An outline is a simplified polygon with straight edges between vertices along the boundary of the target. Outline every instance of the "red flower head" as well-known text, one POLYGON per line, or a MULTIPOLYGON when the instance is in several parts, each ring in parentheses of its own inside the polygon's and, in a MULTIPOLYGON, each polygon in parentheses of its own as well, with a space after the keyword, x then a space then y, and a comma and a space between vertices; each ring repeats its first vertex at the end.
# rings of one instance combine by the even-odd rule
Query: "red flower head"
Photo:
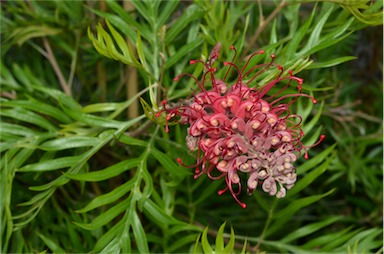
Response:
MULTIPOLYGON (((244 66, 240 70, 233 62, 223 62, 229 68, 222 81, 214 76, 216 69, 212 66, 219 56, 220 44, 217 44, 212 51, 207 63, 200 60, 191 60, 190 64, 200 63, 204 65, 205 71, 201 81, 189 74, 181 74, 173 80, 177 81, 182 76, 188 76, 194 79, 201 90, 188 105, 171 107, 163 100, 164 109, 157 113, 158 117, 164 110, 167 114, 167 121, 174 119, 189 126, 186 140, 188 147, 191 151, 197 150, 197 164, 190 167, 195 168, 195 179, 205 173, 213 180, 225 178, 227 187, 217 193, 221 194, 228 190, 239 204, 245 209, 246 205, 237 198, 241 191, 241 177, 248 177, 246 182, 248 194, 252 194, 258 185, 270 195, 280 198, 286 196, 286 189, 292 188, 297 178, 293 164, 304 150, 304 158, 308 158, 307 150, 308 146, 304 146, 301 141, 304 134, 300 126, 301 117, 290 112, 288 107, 300 97, 308 97, 316 104, 315 98, 301 92, 302 79, 294 76, 290 70, 288 76, 283 76, 283 67, 274 63, 274 55, 271 55, 271 62, 247 68, 251 60, 256 55, 265 53, 262 50, 252 54, 244 66), (271 67, 275 67, 279 70, 279 74, 275 79, 259 89, 249 87, 250 83, 262 73, 271 67), (290 86, 292 82, 297 82, 298 93, 288 94, 277 97, 280 93, 290 86), (226 84, 226 78, 232 66, 237 72, 237 80, 232 84, 226 84), (283 80, 287 82, 279 92, 268 96, 270 89, 283 80), (208 90, 205 86, 207 79, 212 83, 212 89, 208 90), (259 70, 254 76, 248 77, 257 70, 259 70)), ((316 145, 325 137, 321 136, 316 145)), ((236 50, 232 45, 231 49, 235 51, 236 57, 236 50)), ((179 158, 179 163, 185 166, 179 158)))

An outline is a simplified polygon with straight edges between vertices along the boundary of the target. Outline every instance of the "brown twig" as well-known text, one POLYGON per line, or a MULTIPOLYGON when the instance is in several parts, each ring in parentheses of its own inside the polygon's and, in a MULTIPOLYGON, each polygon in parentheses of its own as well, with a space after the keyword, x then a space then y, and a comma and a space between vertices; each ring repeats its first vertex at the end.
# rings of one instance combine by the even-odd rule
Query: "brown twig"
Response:
MULTIPOLYGON (((139 92, 138 75, 137 69, 134 67, 127 65, 125 68, 125 72, 127 73, 126 88, 126 98, 128 99, 132 97, 139 92)), ((137 117, 138 115, 139 109, 139 105, 138 100, 134 100, 128 109, 127 115, 128 119, 133 119, 137 117)), ((130 12, 134 10, 135 10, 135 6, 129 1, 124 1, 123 3, 123 7, 126 12, 130 12)), ((126 43, 130 45, 131 48, 135 48, 135 45, 130 42, 128 38, 126 38, 126 43)))
POLYGON ((102 60, 99 60, 96 64, 97 73, 96 71, 97 78, 97 85, 100 91, 100 96, 99 98, 101 102, 105 102, 106 101, 107 87, 107 74, 106 69, 102 60))
POLYGON ((137 128, 131 131, 128 131, 124 133, 127 136, 133 137, 137 137, 141 135, 147 131, 147 129, 154 123, 150 120, 148 120, 142 124, 137 128))
POLYGON ((281 10, 283 8, 287 5, 287 4, 286 0, 282 0, 279 5, 275 8, 271 14, 264 20, 264 17, 262 13, 261 6, 261 0, 258 1, 259 5, 260 15, 259 21, 259 25, 254 35, 250 40, 248 47, 243 53, 242 57, 240 58, 242 59, 246 56, 247 52, 249 52, 250 51, 262 32, 265 28, 272 20, 281 10))
POLYGON ((62 88, 66 95, 71 96, 71 90, 69 86, 65 80, 58 64, 52 50, 50 45, 49 42, 46 37, 43 37, 43 42, 46 52, 44 55, 48 60, 52 66, 59 80, 59 82, 62 88))

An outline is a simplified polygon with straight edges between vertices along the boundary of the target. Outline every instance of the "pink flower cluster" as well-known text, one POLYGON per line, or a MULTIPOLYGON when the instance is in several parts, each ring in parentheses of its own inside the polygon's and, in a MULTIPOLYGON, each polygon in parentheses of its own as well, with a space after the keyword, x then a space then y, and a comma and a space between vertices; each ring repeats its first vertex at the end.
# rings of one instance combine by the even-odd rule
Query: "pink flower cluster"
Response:
MULTIPOLYGON (((171 107, 163 100, 164 108, 157 115, 165 111, 167 115, 167 122, 174 118, 181 123, 189 125, 186 143, 191 151, 197 151, 197 162, 195 166, 195 179, 204 173, 213 180, 225 178, 226 188, 219 191, 220 195, 228 190, 239 204, 245 209, 246 205, 237 199, 241 192, 242 178, 247 177, 246 183, 248 194, 252 194, 258 185, 269 195, 281 198, 286 195, 286 190, 292 188, 296 181, 297 177, 295 168, 293 164, 304 149, 307 159, 307 147, 302 144, 301 140, 304 134, 300 127, 301 117, 290 112, 288 107, 300 97, 308 97, 316 104, 316 100, 312 97, 301 93, 301 86, 303 80, 294 76, 290 70, 285 77, 283 67, 273 63, 274 55, 271 55, 271 62, 248 68, 251 59, 256 55, 265 53, 261 50, 251 55, 241 70, 232 62, 224 62, 224 66, 230 66, 222 81, 214 76, 216 69, 212 66, 219 55, 220 43, 212 51, 207 63, 200 60, 191 60, 190 64, 201 63, 205 66, 205 71, 201 81, 189 74, 182 74, 176 77, 175 82, 182 76, 188 76, 194 79, 202 91, 193 96, 193 101, 186 105, 171 107), (259 89, 249 87, 250 82, 271 67, 277 67, 279 73, 275 79, 259 89), (297 83, 298 94, 286 94, 276 98, 281 92, 290 86, 293 80, 297 83), (232 84, 227 84, 225 80, 232 67, 237 71, 237 80, 232 84), (285 85, 277 93, 267 96, 271 88, 281 81, 285 81, 285 85), (208 90, 204 85, 208 79, 212 84, 212 89, 208 90), (249 74, 258 71, 249 79, 249 74)), ((178 162, 185 166, 179 158, 178 162)), ((319 143, 325 136, 321 136, 319 143)), ((236 49, 231 47, 235 52, 236 57, 236 49)))

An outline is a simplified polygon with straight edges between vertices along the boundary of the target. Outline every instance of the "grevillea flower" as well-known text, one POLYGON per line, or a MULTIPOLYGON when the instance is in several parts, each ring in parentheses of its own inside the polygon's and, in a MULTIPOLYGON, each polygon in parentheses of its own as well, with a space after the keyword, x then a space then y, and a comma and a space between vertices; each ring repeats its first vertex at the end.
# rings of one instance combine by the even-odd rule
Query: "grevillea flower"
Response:
MULTIPOLYGON (((286 195, 286 190, 292 188, 297 179, 296 170, 293 164, 302 153, 308 158, 307 150, 309 146, 304 146, 301 140, 304 134, 300 126, 301 122, 301 117, 290 112, 288 107, 300 97, 306 97, 316 104, 315 98, 303 93, 301 87, 303 80, 293 75, 291 70, 285 76, 283 67, 274 63, 274 55, 271 55, 271 62, 249 67, 250 62, 253 57, 265 52, 261 50, 252 54, 246 63, 241 69, 232 62, 223 62, 228 69, 223 79, 216 78, 214 74, 217 69, 212 66, 219 56, 220 44, 217 44, 212 51, 207 62, 199 60, 191 60, 190 64, 203 63, 205 70, 201 81, 189 74, 181 74, 173 80, 178 81, 180 77, 187 76, 194 79, 201 91, 193 96, 193 100, 178 106, 170 106, 163 100, 163 109, 155 115, 159 116, 165 111, 167 121, 175 120, 189 126, 186 141, 188 148, 192 151, 197 151, 197 164, 188 167, 195 167, 195 178, 205 174, 213 180, 224 178, 227 186, 218 192, 220 195, 228 190, 239 204, 245 209, 246 205, 237 198, 242 189, 241 184, 247 184, 247 194, 251 195, 258 185, 269 195, 281 198, 286 195), (259 89, 249 87, 250 83, 269 68, 276 68, 280 71, 275 79, 259 89), (292 82, 296 82, 298 93, 279 95, 290 86, 292 82), (226 80, 231 68, 237 72, 237 78, 234 82, 229 84, 226 80), (271 88, 277 86, 282 81, 283 86, 276 94, 267 95, 271 88), (207 80, 213 85, 209 90, 206 85, 207 80)), ((233 60, 236 56, 236 50, 232 45, 231 49, 235 52, 233 60)), ((316 145, 325 137, 321 136, 316 145)), ((187 167, 179 158, 179 163, 187 167)))

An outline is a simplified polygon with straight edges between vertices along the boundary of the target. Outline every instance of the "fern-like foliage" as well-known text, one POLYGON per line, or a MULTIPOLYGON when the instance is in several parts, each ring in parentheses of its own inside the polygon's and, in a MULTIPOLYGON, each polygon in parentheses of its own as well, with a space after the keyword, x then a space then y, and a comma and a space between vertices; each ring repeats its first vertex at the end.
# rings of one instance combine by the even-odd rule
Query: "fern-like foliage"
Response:
MULTIPOLYGON (((357 144, 349 149, 361 165, 379 165, 382 137, 341 138, 345 133, 331 125, 326 118, 338 104, 329 100, 337 95, 334 71, 344 67, 357 56, 337 48, 357 42, 356 31, 368 27, 382 24, 382 1, 326 1, 313 3, 309 1, 253 2, 197 1, 126 1, 107 0, 103 2, 67 1, 44 2, 36 1, 2 3, 1 24, 2 47, 0 67, 0 153, 0 214, 1 218, 0 247, 3 253, 52 252, 148 253, 199 252, 241 253, 288 252, 297 253, 320 252, 370 253, 382 251, 380 208, 382 204, 378 171, 365 173, 346 167, 344 155, 351 156, 346 144, 357 144), (231 45, 239 49, 235 61, 240 66, 247 61, 250 53, 257 49, 264 50, 266 54, 253 57, 248 66, 255 66, 270 61, 270 55, 275 54, 275 63, 304 78, 303 91, 316 97, 318 103, 314 104, 302 98, 289 109, 302 118, 305 145, 311 146, 325 132, 330 134, 321 145, 309 150, 309 160, 301 159, 296 162, 298 181, 284 199, 276 199, 257 191, 251 196, 243 197, 248 209, 241 209, 230 197, 216 195, 223 182, 203 178, 193 179, 193 171, 176 162, 179 157, 187 165, 194 164, 197 155, 189 150, 185 143, 187 129, 176 122, 169 124, 170 132, 165 132, 166 118, 158 114, 164 98, 173 103, 191 98, 198 88, 194 79, 175 82, 173 78, 181 73, 190 73, 198 77, 205 70, 203 65, 188 65, 190 59, 207 60, 208 53, 217 42, 221 42, 222 50, 217 65, 235 58, 231 45), (134 117, 127 117, 126 113, 140 100, 143 107, 134 117), (232 226, 231 234, 224 233, 225 221, 232 226), (360 196, 351 196, 351 189, 360 196), (133 86, 137 92, 128 92, 133 86)), ((272 70, 261 74, 249 85, 259 88, 275 78, 280 72, 272 70)), ((342 99, 348 103, 350 90, 345 89, 342 99)), ((217 75, 222 78, 226 73, 226 68, 218 68, 217 75)), ((296 93, 295 87, 288 87, 286 93, 296 93)), ((368 133, 372 125, 363 123, 368 133)))

